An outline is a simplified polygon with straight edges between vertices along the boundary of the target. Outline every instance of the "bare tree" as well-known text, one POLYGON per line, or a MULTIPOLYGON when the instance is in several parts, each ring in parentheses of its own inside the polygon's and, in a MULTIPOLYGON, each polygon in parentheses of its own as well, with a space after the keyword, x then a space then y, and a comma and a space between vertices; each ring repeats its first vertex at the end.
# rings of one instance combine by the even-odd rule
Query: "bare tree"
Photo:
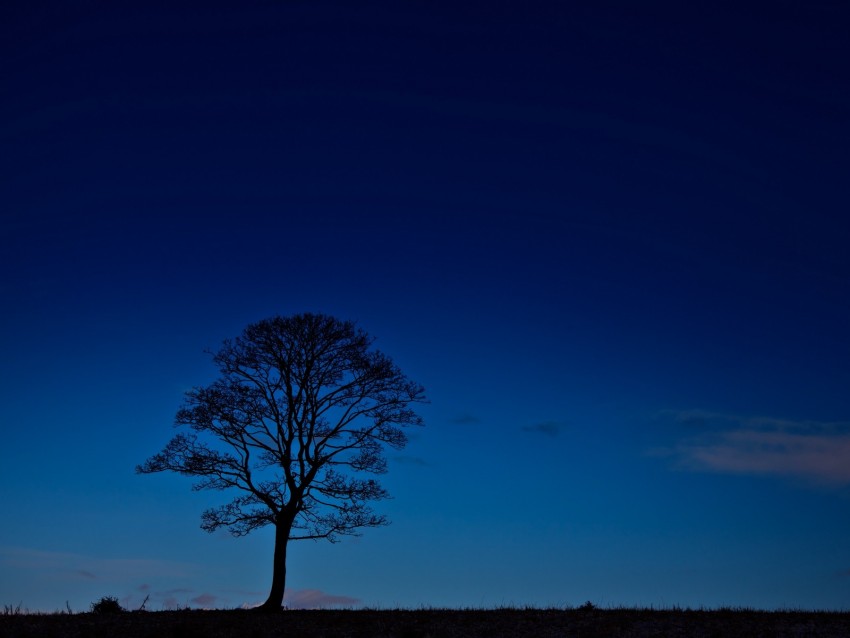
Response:
POLYGON ((314 539, 337 540, 339 536, 357 534, 360 529, 388 524, 386 518, 373 512, 368 503, 389 496, 374 478, 361 476, 386 472, 385 447, 402 448, 408 440, 401 427, 423 424, 410 405, 425 402, 424 388, 408 379, 386 355, 370 347, 374 340, 352 323, 324 315, 302 314, 289 317, 274 317, 248 326, 240 337, 226 341, 213 358, 221 374, 211 385, 187 391, 185 404, 176 414, 175 427, 189 427, 172 438, 163 450, 135 469, 140 473, 171 471, 198 478, 192 489, 235 490, 236 496, 229 503, 202 513, 202 528, 209 532, 224 526, 237 537, 270 524, 276 527, 272 585, 263 609, 280 610, 285 589, 287 544, 291 540, 314 539))

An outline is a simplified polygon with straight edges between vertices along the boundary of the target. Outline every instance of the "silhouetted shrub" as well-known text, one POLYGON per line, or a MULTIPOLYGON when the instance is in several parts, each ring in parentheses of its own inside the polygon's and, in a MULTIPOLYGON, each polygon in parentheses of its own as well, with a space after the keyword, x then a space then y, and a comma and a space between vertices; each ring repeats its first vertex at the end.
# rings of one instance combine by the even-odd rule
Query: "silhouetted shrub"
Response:
POLYGON ((116 597, 109 596, 105 596, 91 605, 91 610, 93 613, 104 614, 111 614, 125 612, 124 608, 120 605, 116 597))

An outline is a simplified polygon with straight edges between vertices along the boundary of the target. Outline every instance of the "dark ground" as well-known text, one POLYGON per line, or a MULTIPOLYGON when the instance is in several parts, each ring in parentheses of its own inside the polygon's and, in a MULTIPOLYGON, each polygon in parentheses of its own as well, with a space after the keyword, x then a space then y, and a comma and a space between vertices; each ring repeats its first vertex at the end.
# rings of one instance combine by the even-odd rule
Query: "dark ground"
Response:
POLYGON ((199 611, 129 612, 113 614, 9 614, 0 616, 0 638, 62 638, 67 637, 116 638, 217 638, 221 637, 380 638, 503 637, 527 636, 544 637, 668 637, 689 636, 710 638, 788 636, 850 637, 850 612, 833 612, 722 610, 711 611, 689 610, 591 609, 579 608, 569 610, 515 609, 493 610, 354 610, 287 611, 271 615, 248 611, 199 611))

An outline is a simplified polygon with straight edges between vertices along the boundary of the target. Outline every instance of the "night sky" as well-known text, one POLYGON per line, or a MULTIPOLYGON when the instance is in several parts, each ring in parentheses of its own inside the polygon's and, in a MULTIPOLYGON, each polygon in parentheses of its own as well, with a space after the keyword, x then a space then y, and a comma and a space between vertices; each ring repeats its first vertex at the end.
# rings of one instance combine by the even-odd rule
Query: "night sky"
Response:
POLYGON ((395 498, 378 505, 394 524, 336 544, 304 542, 290 546, 287 604, 361 606, 626 605, 850 609, 850 38, 850 9, 841 2, 698 3, 340 2, 141 3, 19 1, 0 8, 0 428, 0 602, 38 610, 81 609, 108 594, 130 607, 232 607, 262 603, 271 581, 272 529, 239 539, 200 531, 200 512, 227 496, 191 490, 190 478, 135 475, 134 468, 166 444, 185 391, 216 378, 207 350, 269 315, 318 312, 356 321, 431 399, 405 451, 392 453, 384 484, 395 498))

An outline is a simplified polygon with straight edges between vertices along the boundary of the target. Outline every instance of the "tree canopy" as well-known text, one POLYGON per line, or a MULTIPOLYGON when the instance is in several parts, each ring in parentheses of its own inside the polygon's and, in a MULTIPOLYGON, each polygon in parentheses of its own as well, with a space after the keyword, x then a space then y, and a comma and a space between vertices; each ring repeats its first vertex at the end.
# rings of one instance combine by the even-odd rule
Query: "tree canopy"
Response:
POLYGON ((202 528, 211 532, 224 526, 237 537, 269 524, 277 527, 273 584, 266 608, 281 608, 285 578, 286 543, 290 540, 325 539, 333 542, 342 535, 357 534, 363 528, 387 524, 387 518, 373 511, 370 503, 389 496, 374 476, 386 472, 385 447, 400 449, 408 442, 403 427, 423 424, 411 405, 426 401, 423 387, 407 378, 389 357, 372 347, 373 339, 353 323, 317 313, 284 317, 277 316, 249 325, 238 338, 227 340, 212 357, 221 374, 211 385, 190 389, 174 423, 181 429, 161 451, 136 468, 139 473, 171 471, 196 478, 193 489, 232 490, 235 494, 231 501, 202 513, 202 528))

